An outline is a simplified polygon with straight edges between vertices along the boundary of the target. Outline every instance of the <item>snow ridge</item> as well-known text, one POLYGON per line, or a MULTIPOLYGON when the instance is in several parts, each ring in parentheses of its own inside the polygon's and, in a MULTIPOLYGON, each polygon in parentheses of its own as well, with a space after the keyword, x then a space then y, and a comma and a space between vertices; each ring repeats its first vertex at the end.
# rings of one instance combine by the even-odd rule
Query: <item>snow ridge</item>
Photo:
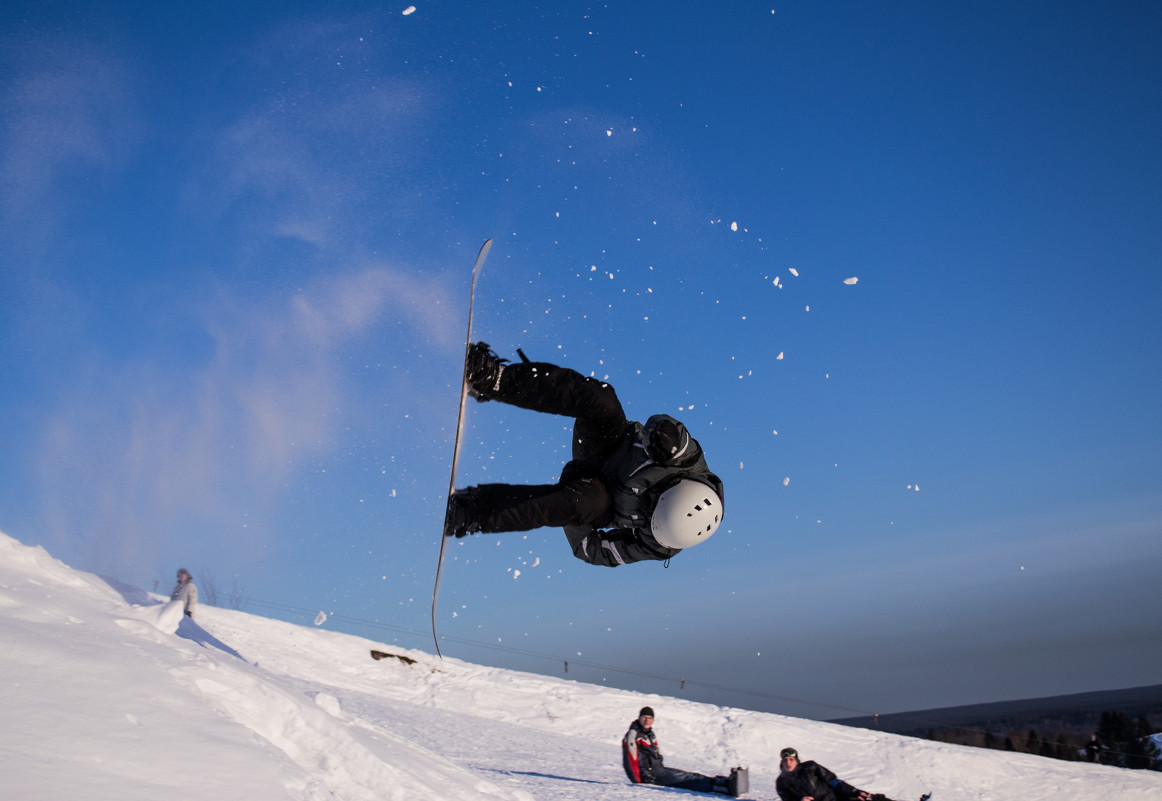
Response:
POLYGON ((89 801, 153 801, 164 796, 197 799, 395 801, 426 799, 509 801, 640 800, 657 791, 674 798, 708 796, 629 785, 621 771, 618 741, 642 704, 656 707, 657 730, 668 765, 711 774, 725 773, 733 764, 750 767, 752 799, 774 801, 778 749, 791 744, 854 784, 899 799, 913 799, 931 789, 937 799, 1091 799, 1100 796, 1139 801, 1162 797, 1162 775, 963 747, 485 667, 400 649, 347 635, 202 605, 196 622, 181 615, 180 606, 111 580, 74 570, 43 551, 0 534, 0 670, 8 692, 0 711, 0 797, 17 801, 82 797, 89 801), (372 660, 371 649, 405 658, 372 660))

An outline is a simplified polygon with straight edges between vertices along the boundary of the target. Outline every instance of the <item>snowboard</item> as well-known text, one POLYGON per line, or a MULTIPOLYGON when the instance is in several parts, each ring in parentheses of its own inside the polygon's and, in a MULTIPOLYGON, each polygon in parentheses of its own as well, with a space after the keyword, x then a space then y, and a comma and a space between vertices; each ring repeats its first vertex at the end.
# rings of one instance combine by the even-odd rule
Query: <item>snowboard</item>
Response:
POLYGON ((749 780, 748 769, 744 767, 737 767, 732 768, 728 779, 728 794, 736 798, 749 791, 749 780))
MULTIPOLYGON (((492 244, 492 238, 485 240, 478 253, 472 271, 468 308, 467 331, 465 347, 465 363, 461 371, 461 389, 448 490, 446 501, 450 498, 454 490, 465 418, 466 403, 468 396, 468 385, 465 373, 467 355, 472 343, 473 311, 476 287, 481 270, 492 244)), ((445 518, 443 531, 440 538, 439 554, 433 591, 431 615, 433 636, 437 655, 442 658, 437 630, 437 607, 441 576, 447 543, 449 538, 447 510, 445 506, 445 518)))

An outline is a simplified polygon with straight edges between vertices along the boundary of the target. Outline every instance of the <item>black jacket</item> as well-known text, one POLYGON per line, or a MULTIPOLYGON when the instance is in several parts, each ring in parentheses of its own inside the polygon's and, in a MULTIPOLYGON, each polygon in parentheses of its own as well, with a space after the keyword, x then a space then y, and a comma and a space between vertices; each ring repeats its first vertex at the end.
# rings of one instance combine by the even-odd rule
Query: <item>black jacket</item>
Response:
POLYGON ((800 762, 793 772, 781 772, 775 786, 781 801, 799 801, 807 797, 812 797, 817 801, 847 801, 857 795, 859 790, 837 778, 835 774, 813 761, 800 762))
POLYGON ((613 502, 614 526, 621 528, 647 528, 659 494, 682 479, 689 478, 708 484, 722 500, 724 494, 722 481, 709 470, 700 445, 686 430, 682 423, 667 415, 654 415, 645 426, 636 422, 629 423, 621 441, 600 467, 599 476, 609 489, 613 502), (660 453, 650 443, 648 430, 654 427, 655 423, 668 426, 681 449, 671 453, 660 453))
POLYGON ((566 526, 565 530, 574 554, 579 558, 592 564, 612 567, 644 560, 666 560, 679 553, 680 549, 669 548, 658 543, 651 534, 650 519, 660 494, 684 479, 698 480, 712 488, 720 500, 724 500, 723 482, 708 467, 699 443, 688 434, 683 424, 665 415, 656 415, 646 425, 661 419, 671 422, 682 448, 667 458, 650 447, 646 426, 636 422, 628 422, 624 437, 610 455, 601 464, 598 475, 612 497, 614 517, 611 528, 592 526, 566 526))

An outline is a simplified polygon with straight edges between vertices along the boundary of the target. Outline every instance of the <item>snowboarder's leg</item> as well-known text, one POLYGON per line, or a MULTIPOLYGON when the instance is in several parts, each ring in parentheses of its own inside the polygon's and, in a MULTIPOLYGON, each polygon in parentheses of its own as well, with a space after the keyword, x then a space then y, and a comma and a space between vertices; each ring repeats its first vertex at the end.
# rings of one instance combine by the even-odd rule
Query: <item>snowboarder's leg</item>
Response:
POLYGON ((661 767, 654 770, 653 783, 659 785, 701 792, 725 792, 725 777, 710 777, 698 773, 683 771, 667 767, 661 767))
POLYGON ((473 353, 479 353, 476 366, 469 365, 468 373, 473 395, 479 400, 494 400, 534 411, 575 418, 573 458, 589 460, 600 457, 622 438, 627 421, 623 409, 612 386, 571 369, 543 362, 522 362, 505 364, 491 353, 486 344, 473 345, 473 353))
POLYGON ((494 533, 512 531, 524 531, 546 526, 559 527, 578 525, 590 526, 607 522, 612 502, 607 490, 599 479, 585 478, 558 484, 536 485, 485 484, 456 491, 450 500, 451 535, 460 537, 473 532, 494 533))

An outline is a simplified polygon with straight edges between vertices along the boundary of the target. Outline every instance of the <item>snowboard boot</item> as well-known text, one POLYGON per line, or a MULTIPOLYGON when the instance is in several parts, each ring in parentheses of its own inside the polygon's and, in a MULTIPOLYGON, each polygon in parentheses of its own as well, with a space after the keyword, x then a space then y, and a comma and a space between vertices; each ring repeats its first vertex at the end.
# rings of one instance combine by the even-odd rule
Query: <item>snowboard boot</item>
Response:
POLYGON ((465 380, 468 386, 468 393, 480 403, 496 398, 502 372, 508 360, 499 358, 486 342, 477 342, 469 347, 465 359, 465 380))
POLYGON ((470 487, 465 489, 454 491, 449 498, 446 513, 444 536, 460 538, 472 533, 477 533, 481 530, 478 518, 478 506, 475 488, 470 487))

